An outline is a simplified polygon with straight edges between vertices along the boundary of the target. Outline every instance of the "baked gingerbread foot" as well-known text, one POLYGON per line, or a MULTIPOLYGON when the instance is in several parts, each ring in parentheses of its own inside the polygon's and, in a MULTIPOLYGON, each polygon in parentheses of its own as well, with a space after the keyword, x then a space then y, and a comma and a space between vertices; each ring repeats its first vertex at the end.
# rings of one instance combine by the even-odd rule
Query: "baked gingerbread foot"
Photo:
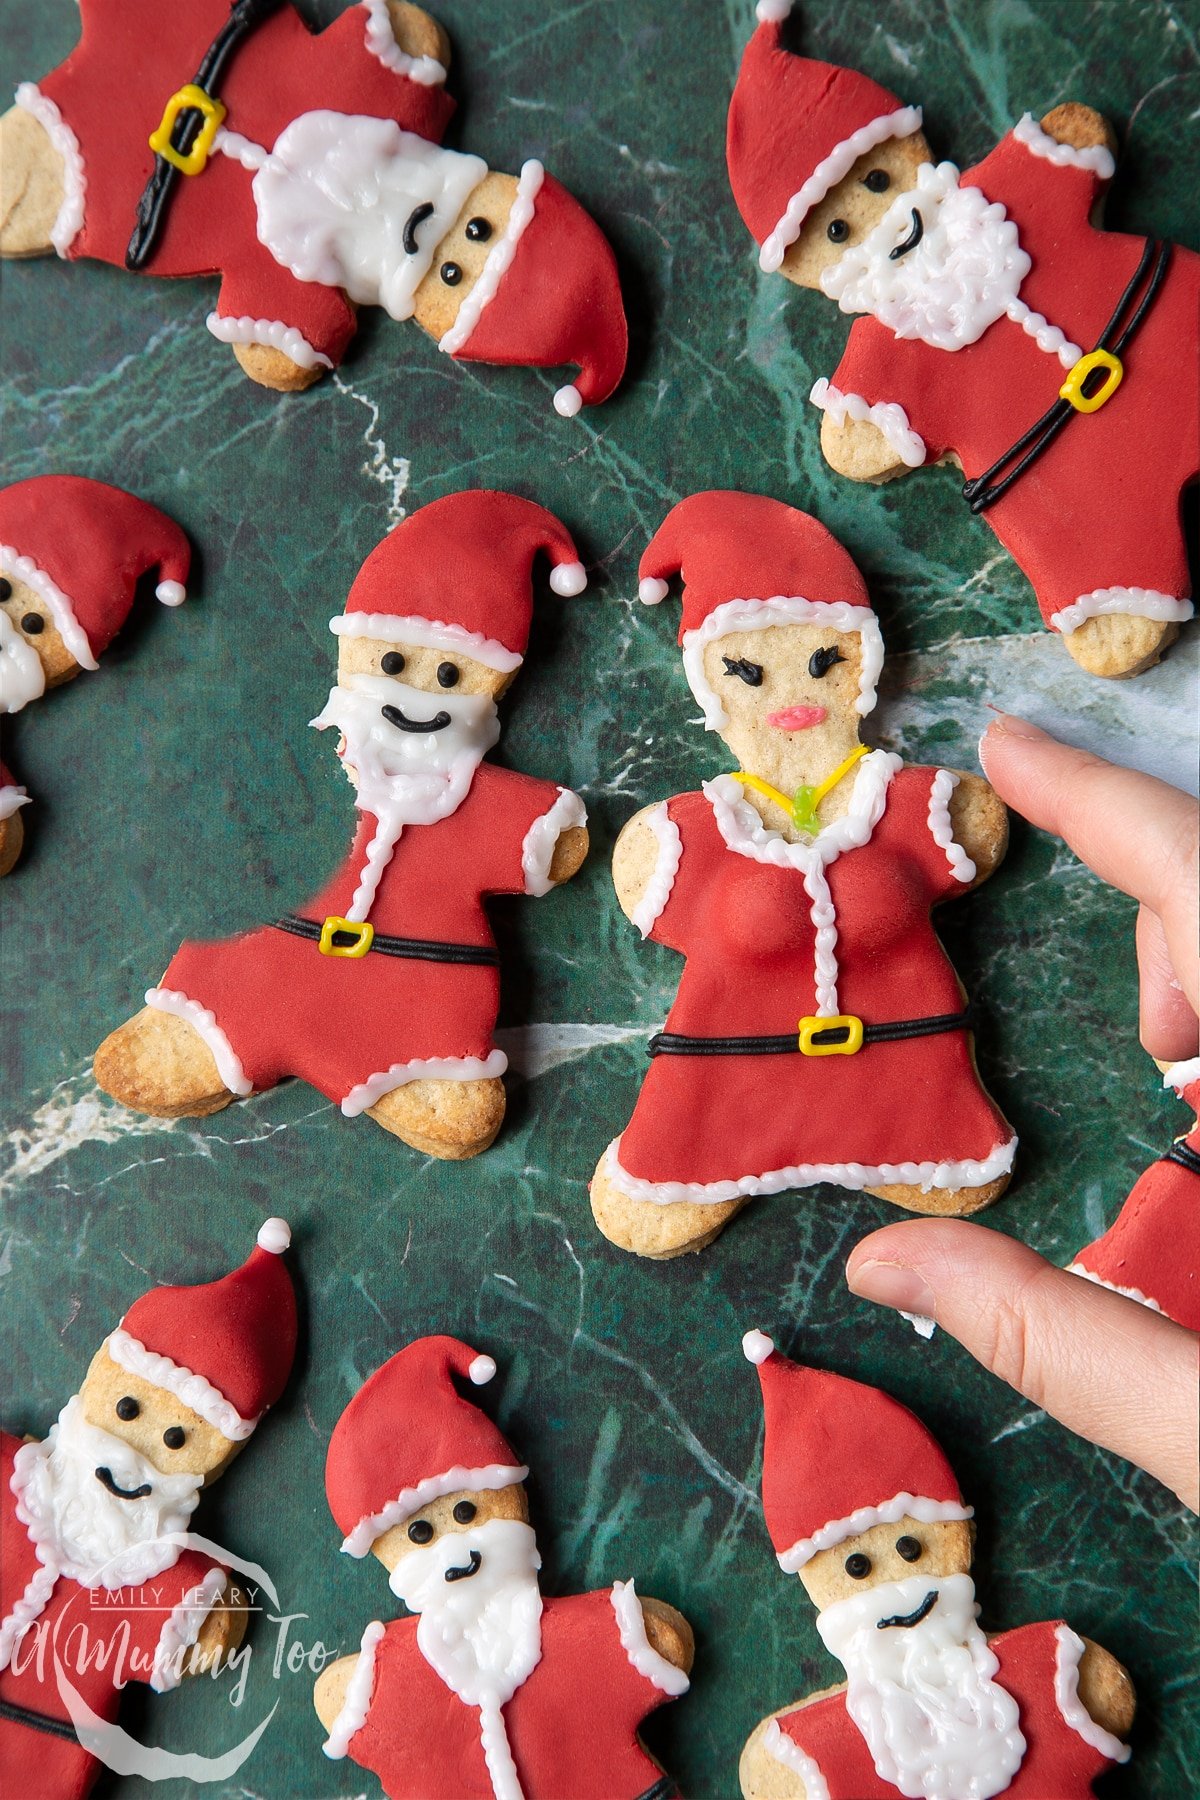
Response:
POLYGON ((1072 632, 1062 634, 1065 646, 1077 665, 1090 674, 1106 679, 1125 679, 1141 674, 1156 663, 1179 635, 1179 624, 1126 613, 1091 617, 1072 632))
POLYGON ((725 1226, 749 1202, 742 1200, 703 1204, 688 1201, 664 1206, 650 1200, 633 1200, 616 1186, 607 1172, 607 1151, 598 1164, 589 1189, 593 1217, 603 1236, 615 1246, 649 1260, 667 1260, 704 1249, 718 1237, 725 1226))
POLYGON ((376 1123, 422 1154, 444 1160, 468 1160, 491 1147, 504 1120, 506 1102, 503 1084, 499 1077, 472 1081, 418 1080, 392 1090, 366 1112, 376 1123))
POLYGON ((131 1110, 162 1118, 206 1117, 224 1108, 235 1096, 220 1077, 213 1054, 198 1031, 184 1017, 147 1007, 108 1036, 96 1052, 92 1069, 99 1087, 131 1110))
POLYGON ((30 113, 15 106, 0 119, 0 256, 15 259, 44 255, 54 249, 55 226, 64 206, 65 172, 62 159, 41 122, 30 113))

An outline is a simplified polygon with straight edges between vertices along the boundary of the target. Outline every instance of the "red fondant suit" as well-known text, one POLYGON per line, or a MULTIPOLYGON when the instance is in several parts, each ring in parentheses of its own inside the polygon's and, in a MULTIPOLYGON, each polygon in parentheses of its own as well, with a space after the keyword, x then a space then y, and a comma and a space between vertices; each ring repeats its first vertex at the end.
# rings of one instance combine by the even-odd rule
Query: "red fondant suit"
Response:
MULTIPOLYGON (((1191 591, 1179 509, 1180 491, 1200 470, 1200 360, 1196 353, 1200 258, 1176 246, 1164 285, 1122 357, 1126 375, 1111 399, 1093 415, 1073 415, 1052 445, 983 515, 1033 584, 1045 623, 1096 590, 1139 588, 1184 601, 1191 591)), ((1065 378, 1064 366, 1007 316, 995 321, 975 343, 951 352, 901 338, 870 316, 856 319, 832 384, 873 404, 898 403, 933 460, 955 451, 969 480, 989 469, 1052 405, 1065 378)), ((960 178, 1005 207, 1033 264, 1019 298, 1086 352, 1095 347, 1142 253, 1145 239, 1095 229, 1088 216, 1104 184, 1095 172, 1038 158, 1010 132, 987 158, 960 178)))
MULTIPOLYGON (((161 985, 212 1011, 253 1089, 267 1089, 288 1075, 299 1076, 354 1115, 371 1102, 353 1090, 399 1065, 430 1060, 463 1066, 430 1069, 427 1074, 466 1078, 502 1073, 506 1061, 491 1043, 499 1002, 499 967, 396 956, 374 949, 359 960, 322 955, 316 943, 271 926, 226 941, 185 943, 172 960, 161 985)), ((484 904, 485 896, 526 892, 526 839, 532 827, 548 813, 565 791, 547 782, 482 762, 459 809, 434 825, 405 827, 379 883, 368 918, 377 934, 495 951, 484 904)), ((297 915, 316 923, 348 912, 377 822, 363 814, 351 854, 328 886, 297 915)))
MULTIPOLYGON (((108 1723, 116 1720, 124 1681, 151 1682, 156 1649, 173 1641, 165 1635, 172 1614, 217 1565, 188 1549, 170 1567, 138 1587, 86 1589, 60 1574, 46 1605, 14 1643, 0 1677, 0 1701, 45 1720, 44 1725, 0 1715, 0 1794, 23 1800, 77 1800, 89 1791, 101 1764, 76 1740, 56 1679, 55 1654, 70 1683, 97 1716, 108 1723)), ((41 1567, 25 1527, 18 1517, 10 1481, 20 1440, 0 1432, 0 1620, 7 1622, 41 1567)))
MULTIPOLYGON (((85 181, 83 225, 66 252, 123 266, 138 202, 156 160, 147 143, 171 95, 194 78, 200 62, 229 16, 229 0, 82 0, 83 39, 67 60, 38 84, 78 139, 85 181)), ((300 114, 319 109, 384 118, 437 144, 454 109, 441 86, 426 86, 388 68, 367 46, 367 6, 353 3, 325 30, 313 33, 290 4, 268 17, 238 46, 219 84, 219 98, 227 109, 225 128, 269 149, 287 124, 300 114)), ((269 321, 300 332, 311 351, 337 365, 355 329, 355 312, 341 290, 295 279, 259 240, 250 173, 231 158, 217 152, 198 176, 177 178, 160 235, 144 272, 165 276, 222 275, 217 317, 269 321)))
MULTIPOLYGON (((1004 1791, 1008 1800, 1085 1800, 1093 1791, 1093 1782, 1115 1759, 1089 1743, 1061 1712, 1056 1699, 1056 1673, 1060 1656, 1072 1654, 1057 1642, 1061 1631, 1078 1647, 1079 1639, 1059 1622, 1043 1622, 1005 1633, 988 1640, 1000 1664, 995 1680, 1017 1701, 1027 1749, 1017 1774, 1004 1791)), ((826 1783, 828 1800, 894 1800, 899 1790, 877 1774, 867 1743, 846 1710, 844 1691, 839 1691, 779 1718, 780 1731, 816 1764, 826 1783)))
MULTIPOLYGON (((504 1725, 525 1800, 638 1800, 652 1794, 659 1800, 676 1791, 637 1741, 638 1726, 667 1696, 651 1677, 638 1673, 622 1643, 608 1589, 585 1595, 544 1600, 541 1621, 541 1659, 503 1709, 504 1725)), ((366 1721, 350 1740, 349 1758, 377 1775, 389 1800, 492 1800, 493 1790, 480 1738, 480 1714, 449 1690, 418 1648, 416 1618, 391 1622, 376 1650, 370 1706, 366 1721)))
MULTIPOLYGON (((942 1170, 937 1186, 977 1185, 993 1176, 974 1166, 991 1157, 1011 1162, 1011 1130, 980 1088, 965 1028, 938 1035, 864 1046, 856 1055, 748 1054, 658 1054, 648 1070, 632 1119, 615 1148, 620 1170, 634 1181, 634 1198, 727 1200, 741 1194, 768 1193, 825 1180, 857 1188, 904 1180, 884 1166, 912 1163, 942 1170), (708 1195, 639 1192, 636 1183, 718 1185, 708 1195)), ((746 833, 727 823, 708 793, 689 793, 666 803, 683 851, 670 892, 648 935, 688 958, 666 1032, 703 1037, 797 1035, 799 1018, 816 1013, 816 923, 825 897, 811 895, 801 869, 750 855, 746 833)), ((862 847, 844 849, 825 868, 836 936, 836 1011, 876 1024, 961 1013, 964 1003, 958 980, 930 924, 930 906, 964 890, 928 826, 933 770, 911 767, 885 778, 899 760, 877 752, 861 765, 853 806, 870 784, 883 783, 882 812, 862 847)), ((777 833, 762 833, 767 855, 787 853, 777 833)), ((742 792, 728 777, 712 789, 742 792)))

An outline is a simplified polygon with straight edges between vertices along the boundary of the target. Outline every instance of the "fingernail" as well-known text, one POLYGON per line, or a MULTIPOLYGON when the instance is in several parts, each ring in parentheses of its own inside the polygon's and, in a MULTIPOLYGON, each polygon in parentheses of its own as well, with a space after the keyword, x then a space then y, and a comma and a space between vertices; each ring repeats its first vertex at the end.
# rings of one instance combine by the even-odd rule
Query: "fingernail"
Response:
POLYGON ((989 709, 996 715, 980 737, 977 754, 980 764, 986 774, 987 770, 986 757, 988 749, 1001 735, 1030 742, 1045 740, 1046 734, 1034 725, 1020 717, 1008 714, 988 702, 989 709))
POLYGON ((936 1317, 935 1297, 921 1275, 909 1268, 885 1261, 869 1260, 859 1265, 846 1277, 851 1290, 859 1296, 902 1312, 932 1318, 936 1317))

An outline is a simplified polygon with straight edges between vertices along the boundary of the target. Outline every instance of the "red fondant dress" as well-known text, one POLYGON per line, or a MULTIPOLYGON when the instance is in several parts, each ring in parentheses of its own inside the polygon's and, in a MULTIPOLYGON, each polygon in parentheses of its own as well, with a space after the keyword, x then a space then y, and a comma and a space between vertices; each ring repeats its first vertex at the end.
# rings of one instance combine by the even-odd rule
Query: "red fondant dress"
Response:
MULTIPOLYGON (((661 858, 649 896, 658 913, 638 920, 646 934, 687 957, 665 1033, 702 1038, 796 1037, 802 1016, 849 1014, 872 1026, 963 1014, 963 991, 930 923, 930 907, 961 892, 975 872, 957 845, 942 846, 932 833, 950 837, 945 805, 955 777, 875 751, 859 764, 850 812, 810 843, 791 845, 763 825, 732 776, 668 801, 658 825, 661 858)), ((607 1173, 620 1189, 639 1201, 721 1201, 826 1181, 853 1188, 893 1184, 958 1188, 983 1184, 1010 1168, 1016 1139, 978 1082, 966 1028, 866 1045, 855 1055, 749 1054, 660 1054, 653 1057, 627 1129, 607 1153, 607 1173)))
MULTIPOLYGON (((1200 358, 1197 354, 1197 319, 1200 314, 1200 257, 1176 246, 1162 289, 1124 352, 1125 377, 1111 399, 1096 413, 1073 416, 1050 447, 983 516, 1032 582, 1045 623, 1069 631, 1092 613, 1106 609, 1178 618, 1190 617, 1188 560, 1179 514, 1179 493, 1200 471, 1200 358)), ((975 343, 948 352, 915 340, 901 340, 871 316, 855 320, 831 385, 870 403, 899 405, 931 462, 953 451, 969 480, 988 470, 1053 404, 1065 377, 1064 365, 1008 316, 995 321, 975 343)), ((1012 131, 984 160, 960 178, 1005 207, 1033 264, 1020 289, 1020 300, 1086 352, 1095 347, 1144 250, 1145 239, 1094 228, 1088 217, 1105 183, 1090 168, 1036 157, 1012 131)))
MULTIPOLYGON (((996 1679, 1017 1702, 1027 1749, 1017 1774, 1004 1791, 1008 1800, 1088 1800, 1097 1777, 1115 1761, 1127 1760, 1128 1750, 1091 1720, 1077 1697, 1078 1663, 1084 1645, 1072 1630, 1062 1622, 1045 1622, 1020 1628, 988 1640, 1000 1663, 996 1679)), ((844 1690, 784 1715, 777 1722, 784 1742, 770 1751, 779 1761, 799 1772, 806 1758, 825 1783, 822 1800, 893 1800, 900 1790, 877 1774, 867 1743, 846 1710, 844 1690)), ((811 1800, 816 1782, 807 1789, 811 1800)))

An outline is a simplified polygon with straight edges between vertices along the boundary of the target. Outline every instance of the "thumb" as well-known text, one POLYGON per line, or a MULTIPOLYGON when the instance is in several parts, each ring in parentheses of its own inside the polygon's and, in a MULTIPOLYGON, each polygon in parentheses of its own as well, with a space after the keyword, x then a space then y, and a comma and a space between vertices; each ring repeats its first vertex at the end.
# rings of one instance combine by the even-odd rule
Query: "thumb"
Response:
POLYGON ((858 1243, 847 1262, 847 1283, 858 1296, 907 1312, 931 1316, 988 1369, 1071 1430, 1137 1464, 1175 1491, 1194 1512, 1198 1505, 1196 1385, 1200 1338, 1150 1309, 1053 1266, 1024 1245, 989 1228, 960 1221, 913 1221, 886 1227, 858 1243))

